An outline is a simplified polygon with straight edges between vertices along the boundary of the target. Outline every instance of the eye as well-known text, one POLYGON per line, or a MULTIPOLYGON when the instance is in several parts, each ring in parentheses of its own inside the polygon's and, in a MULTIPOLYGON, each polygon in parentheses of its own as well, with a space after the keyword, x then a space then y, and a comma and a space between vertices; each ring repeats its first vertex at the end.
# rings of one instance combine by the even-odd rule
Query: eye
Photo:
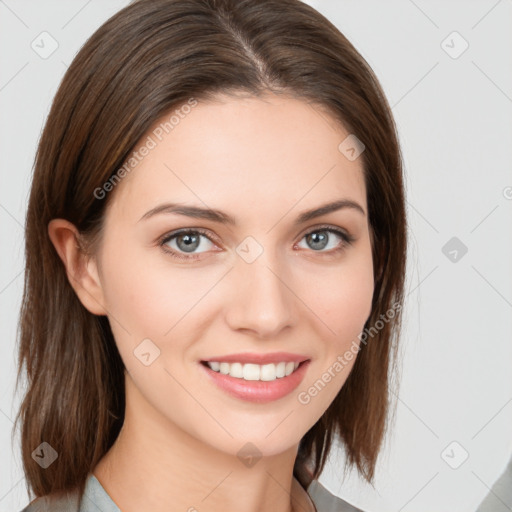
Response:
POLYGON ((351 244, 355 239, 354 237, 343 231, 341 229, 330 226, 321 226, 314 229, 305 234, 303 238, 311 249, 315 252, 323 252, 331 254, 342 250, 351 244))
POLYGON ((196 259, 199 257, 194 255, 211 250, 213 243, 211 239, 207 235, 205 231, 198 229, 183 229, 164 236, 159 243, 162 248, 173 257, 180 259, 196 259), (203 248, 203 251, 195 252, 199 248, 203 248))
MULTIPOLYGON (((201 253, 207 252, 216 246, 206 231, 199 229, 182 229, 166 235, 158 242, 165 252, 171 255, 171 257, 183 260, 188 260, 199 259, 201 253)), ((355 238, 342 230, 331 226, 320 226, 306 233, 302 238, 314 252, 333 254, 343 250, 353 242, 355 238)))

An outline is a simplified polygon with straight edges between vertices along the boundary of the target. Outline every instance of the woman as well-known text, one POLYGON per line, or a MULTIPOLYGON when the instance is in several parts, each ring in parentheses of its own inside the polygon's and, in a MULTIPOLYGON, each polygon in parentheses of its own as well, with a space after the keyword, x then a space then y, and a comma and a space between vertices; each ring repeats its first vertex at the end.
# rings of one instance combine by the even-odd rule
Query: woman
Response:
POLYGON ((90 38, 72 62, 57 93, 38 147, 26 223, 26 279, 21 316, 19 377, 25 370, 29 386, 20 409, 22 453, 28 487, 38 498, 24 510, 222 510, 350 510, 350 505, 325 491, 318 481, 335 436, 343 442, 350 465, 371 483, 385 430, 389 406, 388 389, 400 324, 406 256, 406 226, 400 150, 391 113, 374 73, 345 37, 314 9, 296 0, 137 0, 112 17, 90 38))

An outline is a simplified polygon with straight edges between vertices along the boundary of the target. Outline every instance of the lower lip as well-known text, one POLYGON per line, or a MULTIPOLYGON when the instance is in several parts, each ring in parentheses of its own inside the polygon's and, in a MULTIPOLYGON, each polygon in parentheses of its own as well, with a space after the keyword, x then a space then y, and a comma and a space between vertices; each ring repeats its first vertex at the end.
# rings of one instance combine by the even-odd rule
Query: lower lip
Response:
POLYGON ((297 388, 303 379, 311 360, 307 360, 299 365, 297 369, 289 375, 272 381, 249 381, 242 379, 232 377, 212 370, 205 364, 199 362, 200 366, 218 387, 222 389, 230 395, 247 401, 259 403, 267 403, 284 397, 297 388))

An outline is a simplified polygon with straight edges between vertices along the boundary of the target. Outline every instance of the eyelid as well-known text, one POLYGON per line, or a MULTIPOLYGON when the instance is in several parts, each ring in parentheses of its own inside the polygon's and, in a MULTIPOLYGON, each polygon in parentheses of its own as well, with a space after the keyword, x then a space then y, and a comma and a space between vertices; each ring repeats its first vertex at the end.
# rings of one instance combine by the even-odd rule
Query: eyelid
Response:
MULTIPOLYGON (((182 233, 195 232, 202 234, 213 243, 220 244, 216 235, 212 235, 210 231, 203 228, 187 227, 185 228, 179 228, 168 232, 158 238, 158 242, 161 242, 165 240, 178 235, 182 233)), ((313 232, 325 229, 326 230, 330 230, 343 234, 351 243, 357 239, 347 231, 347 230, 331 224, 321 224, 319 225, 315 225, 308 228, 300 236, 299 240, 313 232)))
POLYGON ((209 239, 213 243, 219 244, 216 241, 216 236, 212 235, 210 231, 202 228, 185 228, 181 228, 174 230, 169 231, 157 239, 159 244, 163 244, 171 239, 180 235, 181 234, 193 232, 194 233, 198 233, 204 236, 209 239))
MULTIPOLYGON (((179 229, 168 232, 157 239, 157 243, 160 248, 172 257, 178 260, 191 261, 200 259, 202 253, 190 253, 189 255, 175 250, 169 247, 165 248, 166 244, 177 237, 181 234, 191 233, 195 233, 205 237, 214 245, 220 245, 214 240, 216 237, 211 235, 209 231, 202 228, 179 228, 179 229)), ((212 252, 219 252, 217 249, 212 252)))
POLYGON ((300 239, 307 235, 317 231, 321 231, 324 230, 328 231, 332 231, 346 237, 347 241, 353 242, 357 239, 345 229, 334 225, 328 224, 323 224, 319 225, 316 225, 309 228, 303 234, 300 239))

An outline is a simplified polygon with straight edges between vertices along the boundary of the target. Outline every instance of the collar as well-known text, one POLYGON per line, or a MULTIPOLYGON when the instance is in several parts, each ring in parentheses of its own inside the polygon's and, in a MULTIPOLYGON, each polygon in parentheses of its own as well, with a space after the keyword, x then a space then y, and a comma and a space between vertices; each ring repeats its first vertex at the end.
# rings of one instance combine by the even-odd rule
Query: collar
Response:
POLYGON ((295 477, 293 477, 292 481, 291 496, 293 501, 292 504, 295 512, 318 512, 310 496, 295 477))
MULTIPOLYGON (((85 492, 86 501, 80 510, 89 511, 89 507, 95 504, 101 504, 102 508, 105 512, 120 512, 120 510, 96 478, 94 474, 90 473, 85 492)), ((291 495, 294 511, 299 512, 318 512, 310 496, 294 476, 292 480, 291 495)))

